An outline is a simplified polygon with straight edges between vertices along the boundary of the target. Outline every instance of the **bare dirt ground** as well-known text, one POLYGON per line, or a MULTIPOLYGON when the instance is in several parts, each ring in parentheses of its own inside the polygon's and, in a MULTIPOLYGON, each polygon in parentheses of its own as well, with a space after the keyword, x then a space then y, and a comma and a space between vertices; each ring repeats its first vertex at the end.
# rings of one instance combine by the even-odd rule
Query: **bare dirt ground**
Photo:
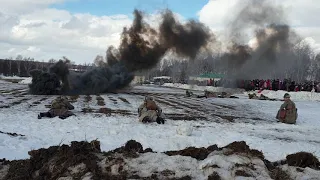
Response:
POLYGON ((180 180, 202 179, 215 180, 227 179, 239 177, 245 178, 258 179, 292 180, 295 172, 290 171, 285 171, 280 167, 285 166, 291 166, 295 168, 295 171, 302 173, 308 168, 315 170, 319 170, 320 166, 319 160, 311 154, 303 152, 289 155, 283 160, 276 162, 271 162, 265 159, 262 152, 252 149, 244 142, 234 142, 224 147, 220 148, 216 145, 201 148, 189 147, 183 150, 158 153, 149 148, 144 148, 140 143, 133 140, 128 141, 125 145, 109 152, 101 152, 100 146, 100 142, 95 140, 90 142, 72 142, 71 145, 52 146, 47 149, 41 149, 29 151, 30 159, 22 160, 7 161, 4 159, 0 160, 0 180, 24 180, 57 179, 61 180, 72 179, 109 179, 121 180, 132 179, 140 179, 149 180, 153 179, 180 180), (181 158, 185 161, 198 162, 200 165, 202 173, 198 172, 195 166, 187 168, 183 167, 185 163, 178 164, 177 159, 181 158), (169 160, 177 168, 163 167, 160 162, 153 164, 152 159, 157 157, 160 156, 164 162, 164 158, 169 160), (224 171, 224 164, 220 162, 233 162, 224 171), (219 161, 212 161, 212 158, 223 158, 219 161), (155 167, 148 170, 148 166, 155 167))

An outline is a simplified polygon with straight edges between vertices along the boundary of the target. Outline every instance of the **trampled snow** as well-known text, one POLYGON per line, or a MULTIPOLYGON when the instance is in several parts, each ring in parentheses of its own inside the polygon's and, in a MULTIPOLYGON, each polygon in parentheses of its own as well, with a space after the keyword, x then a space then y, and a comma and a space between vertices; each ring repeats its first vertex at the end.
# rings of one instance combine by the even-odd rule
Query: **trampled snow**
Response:
POLYGON ((246 141, 251 148, 262 150, 267 159, 272 161, 282 159, 288 154, 300 151, 309 151, 320 157, 320 122, 318 118, 320 110, 319 101, 295 100, 298 109, 299 117, 296 125, 292 125, 277 123, 275 115, 282 102, 278 101, 271 101, 249 100, 245 94, 239 94, 240 99, 194 98, 183 98, 184 90, 157 86, 136 86, 131 89, 135 94, 126 93, 110 94, 101 95, 106 103, 105 107, 115 110, 124 110, 129 113, 113 113, 109 115, 94 113, 81 113, 82 108, 88 107, 97 109, 102 107, 96 104, 96 96, 92 94, 92 100, 85 103, 85 96, 80 96, 75 103, 75 116, 62 120, 58 118, 46 119, 37 119, 37 114, 49 110, 44 106, 53 100, 56 96, 45 96, 21 95, 28 90, 26 84, 2 83, 0 87, 0 106, 10 105, 10 108, 0 108, 0 131, 26 135, 14 137, 0 133, 0 152, 1 158, 18 159, 29 157, 27 152, 31 150, 61 144, 67 144, 73 141, 91 140, 98 139, 101 143, 102 150, 106 151, 114 149, 122 145, 128 140, 133 139, 141 143, 145 148, 149 147, 158 152, 183 149, 190 146, 205 147, 215 144, 221 147, 235 141, 246 141), (142 124, 138 122, 137 109, 142 102, 145 94, 152 94, 168 117, 165 125, 151 124, 142 124), (229 121, 224 116, 232 116, 234 121, 229 121), (185 129, 180 127, 192 127, 191 133, 185 129), (176 113, 180 115, 178 119, 174 119, 176 113), (198 120, 190 120, 189 117, 198 118, 198 120), (125 98, 129 102, 124 102, 120 98, 125 98), (179 128, 186 133, 180 133, 179 128), (199 117, 207 118, 205 120, 199 117))

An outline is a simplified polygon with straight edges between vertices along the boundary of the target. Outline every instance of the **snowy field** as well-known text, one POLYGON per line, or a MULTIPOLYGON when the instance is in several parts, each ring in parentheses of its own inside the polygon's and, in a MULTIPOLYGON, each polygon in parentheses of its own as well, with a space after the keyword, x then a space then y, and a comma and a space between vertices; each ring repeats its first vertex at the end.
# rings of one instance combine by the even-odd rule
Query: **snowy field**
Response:
POLYGON ((246 141, 250 148, 261 150, 269 161, 284 159, 286 155, 301 151, 311 152, 320 157, 320 107, 318 101, 311 101, 296 95, 292 95, 298 109, 299 117, 296 125, 278 124, 275 118, 276 113, 282 101, 271 101, 249 100, 245 93, 238 94, 239 99, 201 98, 184 98, 184 89, 178 89, 170 87, 146 86, 136 86, 122 91, 116 94, 106 94, 100 96, 104 99, 105 105, 101 106, 97 104, 96 95, 91 95, 91 100, 82 94, 74 103, 76 116, 62 120, 58 118, 46 119, 37 119, 37 114, 49 110, 44 106, 49 104, 57 96, 36 96, 27 94, 27 84, 19 83, 19 84, 0 81, 0 131, 4 133, 0 133, 0 158, 6 158, 10 160, 28 158, 28 151, 60 144, 67 144, 72 141, 93 140, 98 139, 101 143, 102 150, 106 151, 114 149, 122 145, 128 140, 133 139, 141 143, 145 147, 149 147, 156 151, 179 150, 190 146, 205 147, 215 144, 221 147, 235 141, 246 141), (167 120, 164 125, 152 124, 145 125, 138 122, 137 117, 137 109, 146 94, 153 96, 166 114, 167 120), (91 108, 94 112, 102 108, 110 108, 110 114, 94 113, 85 113, 81 111, 85 108, 91 108), (5 133, 18 133, 15 137, 5 133))

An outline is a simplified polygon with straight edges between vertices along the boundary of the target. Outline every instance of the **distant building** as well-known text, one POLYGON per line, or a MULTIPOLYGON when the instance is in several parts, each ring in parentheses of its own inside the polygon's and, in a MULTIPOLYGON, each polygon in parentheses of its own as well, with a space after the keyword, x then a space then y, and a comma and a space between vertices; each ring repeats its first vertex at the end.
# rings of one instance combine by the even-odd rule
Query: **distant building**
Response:
POLYGON ((211 80, 215 81, 213 83, 221 80, 224 76, 223 74, 207 73, 202 74, 197 76, 190 76, 189 79, 189 83, 194 83, 200 85, 207 85, 210 80, 211 80))
POLYGON ((172 83, 172 78, 169 76, 160 76, 158 77, 153 77, 153 82, 156 84, 161 85, 165 83, 172 83))

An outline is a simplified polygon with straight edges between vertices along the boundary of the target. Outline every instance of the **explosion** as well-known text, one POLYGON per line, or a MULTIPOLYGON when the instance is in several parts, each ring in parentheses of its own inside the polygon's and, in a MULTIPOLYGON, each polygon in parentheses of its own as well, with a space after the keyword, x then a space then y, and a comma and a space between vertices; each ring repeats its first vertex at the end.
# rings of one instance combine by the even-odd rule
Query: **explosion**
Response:
POLYGON ((68 69, 68 61, 61 60, 52 66, 48 72, 42 72, 38 70, 34 70, 30 73, 33 79, 29 87, 31 94, 88 94, 107 93, 127 86, 133 79, 135 71, 149 69, 155 66, 169 50, 174 51, 177 55, 187 57, 191 59, 195 58, 201 48, 205 48, 209 40, 212 36, 209 29, 201 23, 191 20, 184 25, 176 20, 173 13, 169 10, 164 11, 162 15, 162 20, 158 30, 154 29, 144 21, 142 12, 135 9, 133 25, 129 28, 124 28, 121 37, 121 42, 118 50, 112 46, 107 49, 107 63, 100 63, 100 67, 95 67, 83 73, 70 73, 68 69))

